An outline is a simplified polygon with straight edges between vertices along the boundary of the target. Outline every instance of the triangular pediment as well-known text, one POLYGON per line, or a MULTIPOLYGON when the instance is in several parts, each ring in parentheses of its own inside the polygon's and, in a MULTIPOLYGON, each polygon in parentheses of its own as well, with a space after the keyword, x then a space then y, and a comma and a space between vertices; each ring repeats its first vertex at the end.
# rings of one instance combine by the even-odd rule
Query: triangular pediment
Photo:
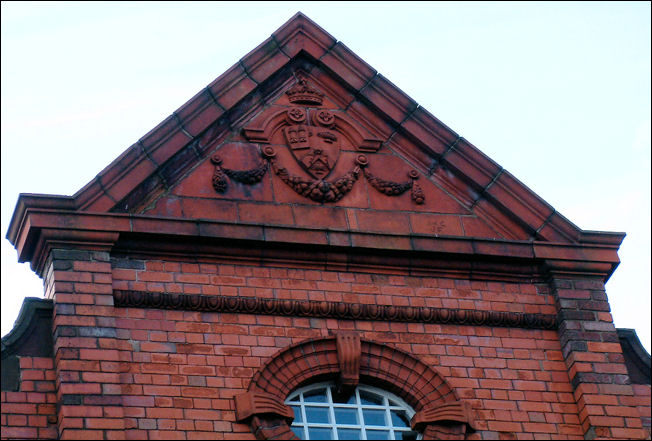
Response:
POLYGON ((132 206, 132 213, 161 216, 345 230, 391 233, 514 238, 484 220, 444 188, 431 180, 426 167, 411 152, 418 147, 396 133, 387 134, 377 128, 369 115, 380 118, 363 105, 354 110, 350 107, 351 97, 346 89, 316 65, 304 59, 299 67, 291 66, 277 88, 263 99, 266 104, 217 141, 213 148, 173 185, 148 200, 147 205, 132 206))
POLYGON ((422 235, 576 243, 590 238, 482 152, 452 131, 334 38, 299 12, 276 32, 130 148, 73 197, 78 211, 93 211, 323 229, 422 235))

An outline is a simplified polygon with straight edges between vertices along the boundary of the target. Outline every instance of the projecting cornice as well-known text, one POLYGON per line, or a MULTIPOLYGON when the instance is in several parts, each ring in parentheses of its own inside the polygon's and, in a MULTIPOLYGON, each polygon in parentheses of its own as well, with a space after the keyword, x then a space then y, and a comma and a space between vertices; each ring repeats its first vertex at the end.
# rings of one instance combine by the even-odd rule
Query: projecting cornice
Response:
POLYGON ((308 262, 329 269, 394 268, 398 271, 419 274, 462 276, 474 278, 497 278, 542 279, 552 272, 558 275, 581 274, 608 278, 619 262, 617 252, 620 241, 602 244, 578 244, 499 240, 463 237, 408 234, 384 234, 346 229, 334 230, 253 223, 179 219, 127 214, 78 212, 53 208, 37 197, 38 204, 30 204, 27 199, 21 201, 10 226, 8 238, 18 251, 19 261, 30 262, 37 274, 41 271, 51 248, 113 249, 117 244, 124 250, 146 252, 169 251, 177 254, 238 256, 243 259, 266 260, 270 262, 308 262))

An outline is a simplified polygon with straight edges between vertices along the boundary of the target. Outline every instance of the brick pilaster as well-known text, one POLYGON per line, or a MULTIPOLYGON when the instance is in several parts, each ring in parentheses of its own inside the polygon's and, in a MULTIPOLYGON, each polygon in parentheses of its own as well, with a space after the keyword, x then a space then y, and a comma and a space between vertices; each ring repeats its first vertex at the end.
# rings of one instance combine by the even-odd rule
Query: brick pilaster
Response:
POLYGON ((617 333, 610 313, 610 309, 602 280, 596 278, 574 279, 554 278, 550 284, 558 307, 559 335, 562 349, 578 408, 585 439, 644 439, 645 435, 637 409, 628 400, 634 393, 627 371, 617 333))
POLYGON ((52 249, 44 275, 46 296, 54 300, 53 330, 58 409, 58 427, 60 439, 124 439, 125 424, 120 384, 125 380, 120 372, 121 357, 130 357, 130 352, 120 347, 116 335, 113 307, 111 265, 108 251, 68 249, 52 249))

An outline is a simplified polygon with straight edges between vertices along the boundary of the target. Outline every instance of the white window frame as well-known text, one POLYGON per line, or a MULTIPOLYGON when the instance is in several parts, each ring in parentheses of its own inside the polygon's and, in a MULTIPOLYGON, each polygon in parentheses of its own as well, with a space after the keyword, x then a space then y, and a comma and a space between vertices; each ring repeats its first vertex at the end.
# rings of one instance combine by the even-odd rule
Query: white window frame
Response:
MULTIPOLYGON (((396 432, 411 432, 411 428, 399 428, 392 425, 390 410, 401 411, 405 412, 409 420, 414 416, 415 412, 406 402, 399 397, 385 390, 376 387, 360 384, 355 388, 356 404, 333 403, 331 388, 337 388, 334 381, 311 384, 293 391, 286 400, 285 404, 294 407, 296 412, 298 407, 301 414, 301 422, 295 422, 299 419, 295 415, 295 420, 292 424, 293 430, 301 430, 304 436, 300 439, 309 440, 308 428, 317 428, 330 429, 332 439, 338 440, 338 429, 349 429, 360 430, 362 440, 368 439, 365 431, 371 429, 384 430, 389 432, 391 440, 396 440, 396 432), (365 426, 362 411, 364 409, 385 410, 385 419, 391 425, 375 426, 365 426), (335 421, 334 408, 357 409, 359 424, 337 424, 335 421), (306 406, 323 408, 328 409, 329 417, 329 423, 311 423, 307 421, 305 409, 306 406), (304 401, 304 394, 320 388, 326 388, 327 401, 323 403, 304 401), (377 395, 383 399, 383 405, 373 405, 361 404, 359 392, 364 391, 377 395), (393 401, 396 405, 391 405, 389 400, 393 401)), ((417 439, 421 439, 420 433, 417 439)))

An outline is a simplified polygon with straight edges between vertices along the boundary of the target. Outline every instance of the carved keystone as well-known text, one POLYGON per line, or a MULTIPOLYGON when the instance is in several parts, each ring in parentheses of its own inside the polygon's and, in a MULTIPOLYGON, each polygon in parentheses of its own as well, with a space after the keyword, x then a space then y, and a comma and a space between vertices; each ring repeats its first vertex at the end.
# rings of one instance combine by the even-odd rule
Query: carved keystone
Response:
POLYGON ((335 333, 336 339, 337 354, 340 371, 339 385, 341 389, 353 389, 358 385, 359 381, 360 369, 361 347, 360 337, 357 332, 349 331, 343 331, 335 333))
POLYGON ((473 430, 474 424, 473 412, 469 403, 461 401, 456 402, 441 404, 427 407, 418 412, 412 419, 411 424, 412 429, 416 431, 423 431, 426 426, 430 424, 435 424, 443 422, 455 422, 468 424, 473 430))
POLYGON ((236 418, 237 422, 243 422, 256 415, 267 414, 272 414, 282 418, 290 424, 294 418, 294 412, 290 407, 284 404, 277 396, 259 391, 251 391, 235 396, 236 418))

